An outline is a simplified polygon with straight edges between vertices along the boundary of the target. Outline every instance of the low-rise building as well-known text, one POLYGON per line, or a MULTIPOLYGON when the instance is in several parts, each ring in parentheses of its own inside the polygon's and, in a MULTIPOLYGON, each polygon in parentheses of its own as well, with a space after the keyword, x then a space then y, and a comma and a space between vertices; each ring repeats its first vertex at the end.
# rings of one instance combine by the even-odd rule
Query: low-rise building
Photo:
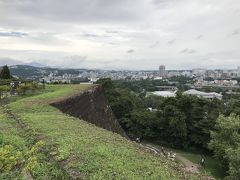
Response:
POLYGON ((158 96, 165 97, 175 97, 176 96, 176 92, 170 91, 154 91, 153 94, 158 96))
POLYGON ((193 89, 191 89, 182 93, 185 95, 189 95, 196 96, 201 98, 210 99, 214 99, 216 98, 221 100, 222 99, 222 95, 218 93, 214 92, 210 92, 208 93, 200 91, 193 89))

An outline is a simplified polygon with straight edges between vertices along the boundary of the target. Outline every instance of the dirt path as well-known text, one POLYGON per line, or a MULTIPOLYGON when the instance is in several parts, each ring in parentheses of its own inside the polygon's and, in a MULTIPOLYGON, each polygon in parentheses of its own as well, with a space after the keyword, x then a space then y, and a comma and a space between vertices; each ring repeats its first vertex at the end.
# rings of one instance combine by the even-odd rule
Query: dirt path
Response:
MULTIPOLYGON (((175 159, 175 160, 179 162, 184 166, 184 170, 188 172, 195 173, 200 173, 198 167, 199 167, 198 164, 196 164, 192 162, 178 153, 171 151, 172 153, 176 154, 175 159)), ((168 148, 162 147, 157 147, 151 144, 151 145, 144 143, 145 144, 141 144, 146 148, 151 150, 157 154, 162 154, 166 156, 167 158, 167 154, 170 153, 170 150, 166 149, 168 148)))
POLYGON ((178 162, 182 163, 185 167, 184 169, 189 172, 195 173, 199 173, 198 164, 193 163, 178 153, 176 153, 176 158, 175 158, 178 162))
POLYGON ((147 144, 143 144, 141 143, 140 145, 149 150, 155 153, 156 154, 161 154, 160 150, 157 148, 147 144))

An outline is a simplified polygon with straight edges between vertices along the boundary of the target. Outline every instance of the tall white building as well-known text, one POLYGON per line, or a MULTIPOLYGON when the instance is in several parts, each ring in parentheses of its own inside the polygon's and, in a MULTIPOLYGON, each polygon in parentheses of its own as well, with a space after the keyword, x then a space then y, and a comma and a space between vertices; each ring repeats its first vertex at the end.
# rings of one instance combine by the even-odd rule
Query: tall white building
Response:
POLYGON ((166 72, 165 65, 160 65, 159 68, 159 76, 161 77, 165 77, 166 76, 166 72))

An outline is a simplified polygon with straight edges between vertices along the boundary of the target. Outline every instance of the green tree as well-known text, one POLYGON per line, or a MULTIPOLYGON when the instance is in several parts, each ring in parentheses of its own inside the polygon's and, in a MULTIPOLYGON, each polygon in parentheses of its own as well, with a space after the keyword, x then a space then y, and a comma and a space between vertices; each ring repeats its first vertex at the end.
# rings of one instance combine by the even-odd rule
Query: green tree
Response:
MULTIPOLYGON (((130 134, 134 136, 141 136, 150 140, 157 141, 163 144, 175 147, 194 148, 202 148, 207 149, 210 138, 210 131, 214 129, 215 122, 223 108, 222 107, 222 101, 216 100, 211 101, 196 97, 183 95, 180 90, 177 92, 177 96, 175 97, 164 98, 153 95, 145 96, 146 91, 154 90, 155 86, 164 83, 169 83, 164 81, 154 81, 149 79, 138 81, 111 81, 111 79, 102 79, 97 82, 102 84, 106 96, 112 108, 114 113, 119 120, 123 128, 130 134), (146 111, 150 107, 154 109, 154 112, 146 111)), ((176 80, 182 83, 193 81, 191 78, 182 77, 180 78, 176 78, 176 80)))
POLYGON ((210 131, 213 130, 215 122, 218 117, 221 110, 221 101, 217 100, 210 101, 196 97, 182 95, 178 95, 176 98, 177 103, 176 101, 175 105, 179 110, 180 111, 185 114, 186 118, 187 132, 187 142, 190 146, 194 146, 198 148, 203 148, 208 149, 207 144, 209 143, 210 139, 210 131))
POLYGON ((158 119, 155 114, 147 110, 139 109, 135 109, 126 117, 122 120, 122 122, 123 126, 127 129, 131 137, 132 136, 137 136, 143 138, 149 139, 157 136, 157 131, 154 131, 154 130, 158 125, 158 119))
POLYGON ((133 109, 133 104, 131 100, 129 99, 131 98, 125 97, 121 97, 117 99, 116 100, 116 101, 112 103, 111 104, 112 110, 113 110, 116 117, 118 118, 122 118, 126 115, 130 113, 133 109))
POLYGON ((226 103, 226 108, 225 115, 229 116, 232 112, 233 113, 239 115, 240 115, 240 99, 238 98, 231 98, 227 104, 226 103))
POLYGON ((166 138, 172 145, 173 146, 181 147, 185 145, 184 141, 186 140, 187 134, 186 117, 183 113, 178 110, 176 106, 170 105, 168 105, 164 108, 163 113, 162 124, 164 129, 163 134, 162 134, 165 140, 166 138))
POLYGON ((217 119, 215 127, 216 130, 211 132, 211 138, 212 138, 209 144, 209 146, 213 151, 221 166, 222 166, 227 170, 229 175, 229 179, 238 179, 240 176, 240 117, 234 114, 229 115, 231 116, 226 117, 222 115, 217 119))
POLYGON ((109 90, 114 88, 114 86, 110 78, 102 78, 104 79, 100 79, 95 83, 102 85, 103 89, 105 90, 109 90))
POLYGON ((3 79, 11 79, 10 71, 7 65, 6 65, 4 66, 3 66, 1 71, 0 74, 0 78, 3 79))
POLYGON ((191 142, 195 145, 200 146, 200 147, 206 145, 209 141, 210 133, 208 125, 209 125, 208 122, 206 108, 206 107, 200 105, 202 104, 195 104, 193 107, 192 112, 192 116, 191 123, 189 126, 189 138, 191 142))

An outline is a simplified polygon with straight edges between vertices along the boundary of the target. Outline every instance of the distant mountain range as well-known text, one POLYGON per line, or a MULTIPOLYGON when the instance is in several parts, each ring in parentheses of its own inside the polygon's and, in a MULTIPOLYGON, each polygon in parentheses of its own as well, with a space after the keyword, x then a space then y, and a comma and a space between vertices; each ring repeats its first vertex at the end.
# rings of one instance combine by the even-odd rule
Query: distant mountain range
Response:
POLYGON ((25 63, 22 65, 26 65, 36 67, 48 67, 37 62, 33 62, 35 61, 29 63, 25 63))
POLYGON ((9 58, 0 58, 0 66, 9 65, 7 66, 18 65, 25 65, 37 67, 46 67, 46 66, 34 61, 26 63, 16 60, 9 58))
MULTIPOLYGON (((41 77, 49 75, 50 73, 54 73, 56 75, 60 76, 64 74, 71 74, 75 75, 87 70, 88 69, 66 69, 47 67, 39 67, 27 65, 11 65, 13 66, 9 66, 10 71, 13 76, 16 76, 22 78, 26 78, 37 79, 41 77)), ((39 66, 41 65, 39 64, 34 64, 39 66)))

